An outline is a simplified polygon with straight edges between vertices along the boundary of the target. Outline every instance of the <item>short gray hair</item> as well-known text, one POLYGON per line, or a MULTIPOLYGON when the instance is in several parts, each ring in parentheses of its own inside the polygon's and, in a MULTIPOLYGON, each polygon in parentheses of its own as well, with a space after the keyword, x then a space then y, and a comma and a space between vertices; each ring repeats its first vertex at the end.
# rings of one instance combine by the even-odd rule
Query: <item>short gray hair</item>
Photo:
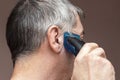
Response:
POLYGON ((83 14, 83 12, 79 7, 79 9, 71 4, 68 0, 20 0, 15 7, 10 15, 8 19, 6 31, 7 42, 9 47, 12 54, 12 58, 14 62, 18 56, 26 51, 32 51, 36 49, 40 46, 46 35, 46 33, 48 29, 51 25, 56 25, 60 27, 63 31, 70 31, 75 24, 76 22, 76 16, 78 13, 83 14))

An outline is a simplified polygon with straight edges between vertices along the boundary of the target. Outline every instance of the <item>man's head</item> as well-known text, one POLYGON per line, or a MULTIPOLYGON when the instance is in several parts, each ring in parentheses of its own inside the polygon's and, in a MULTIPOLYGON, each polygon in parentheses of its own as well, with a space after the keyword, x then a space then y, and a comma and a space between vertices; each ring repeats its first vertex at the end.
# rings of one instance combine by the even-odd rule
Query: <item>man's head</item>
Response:
MULTIPOLYGON (((49 29, 53 26, 52 30, 56 26, 60 31, 62 35, 65 31, 71 31, 74 26, 75 28, 78 13, 80 13, 82 15, 83 12, 79 9, 73 6, 69 1, 65 0, 23 0, 19 1, 17 5, 16 5, 8 19, 7 27, 6 32, 7 42, 9 47, 12 54, 13 63, 14 62, 15 62, 17 58, 21 55, 26 55, 26 53, 31 53, 38 49, 44 41, 46 36, 49 35, 49 36, 52 35, 48 33, 49 29)), ((56 28, 55 30, 57 30, 56 28)))

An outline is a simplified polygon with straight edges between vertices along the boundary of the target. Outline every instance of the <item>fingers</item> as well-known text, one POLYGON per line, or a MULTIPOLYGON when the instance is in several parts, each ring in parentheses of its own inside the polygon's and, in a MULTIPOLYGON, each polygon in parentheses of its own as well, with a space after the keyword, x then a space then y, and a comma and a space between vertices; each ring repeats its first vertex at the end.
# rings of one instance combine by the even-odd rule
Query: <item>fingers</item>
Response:
POLYGON ((98 44, 94 43, 86 43, 81 49, 78 55, 77 56, 79 59, 87 55, 94 55, 99 56, 105 58, 106 58, 105 52, 103 48, 99 47, 98 44))
POLYGON ((88 59, 88 61, 90 69, 90 74, 92 74, 91 78, 93 78, 90 80, 97 80, 98 78, 98 76, 100 80, 107 80, 107 78, 110 78, 111 80, 115 80, 115 73, 114 68, 110 61, 108 59, 98 56, 94 55, 92 56, 88 56, 89 61, 88 59), (96 75, 97 73, 97 77, 96 75))
POLYGON ((91 51, 88 55, 94 55, 99 56, 105 58, 106 58, 105 51, 104 52, 103 48, 99 47, 91 51))
POLYGON ((99 47, 98 44, 94 43, 86 43, 81 49, 77 56, 76 57, 74 63, 74 67, 73 71, 72 80, 88 80, 90 77, 90 80, 105 80, 109 79, 111 80, 115 80, 115 73, 114 68, 110 61, 107 59, 106 58, 105 52, 103 48, 99 47))
POLYGON ((81 49, 78 55, 76 56, 80 58, 81 58, 88 54, 89 53, 96 48, 100 47, 97 45, 99 44, 93 43, 88 43, 84 44, 84 45, 81 49))

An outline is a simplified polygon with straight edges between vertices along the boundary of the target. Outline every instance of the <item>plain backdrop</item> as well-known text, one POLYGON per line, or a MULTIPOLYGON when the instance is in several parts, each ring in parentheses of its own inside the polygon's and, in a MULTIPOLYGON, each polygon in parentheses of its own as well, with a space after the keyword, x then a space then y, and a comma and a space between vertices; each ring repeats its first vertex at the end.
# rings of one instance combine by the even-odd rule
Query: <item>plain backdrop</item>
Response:
MULTIPOLYGON (((99 44, 99 45, 105 49, 107 56, 107 58, 111 61, 115 68, 116 74, 116 80, 119 80, 120 78, 120 46, 119 48, 120 44, 120 0, 70 0, 77 6, 78 6, 83 9, 86 14, 86 17, 83 23, 85 30, 85 41, 88 42, 95 42, 99 44)), ((5 31, 7 19, 10 13, 10 12, 15 5, 17 1, 18 0, 1 0, 0 3, 0 80, 9 80, 13 69, 12 66, 11 55, 8 47, 7 46, 5 36, 5 31)))

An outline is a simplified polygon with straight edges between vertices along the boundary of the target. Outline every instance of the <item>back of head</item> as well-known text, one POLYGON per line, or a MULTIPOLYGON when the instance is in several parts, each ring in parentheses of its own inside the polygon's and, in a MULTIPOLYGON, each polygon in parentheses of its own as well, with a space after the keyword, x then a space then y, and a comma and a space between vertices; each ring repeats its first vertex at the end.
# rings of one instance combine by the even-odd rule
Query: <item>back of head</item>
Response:
POLYGON ((7 43, 10 49, 12 56, 13 62, 15 62, 17 58, 21 55, 25 55, 26 53, 30 53, 39 48, 40 47, 42 42, 43 42, 46 35, 47 29, 52 25, 58 25, 63 31, 70 31, 73 26, 75 25, 76 19, 76 15, 78 11, 81 13, 82 13, 82 11, 77 9, 77 8, 72 5, 69 1, 65 0, 20 0, 15 7, 10 15, 8 19, 6 30, 6 33, 7 43))

